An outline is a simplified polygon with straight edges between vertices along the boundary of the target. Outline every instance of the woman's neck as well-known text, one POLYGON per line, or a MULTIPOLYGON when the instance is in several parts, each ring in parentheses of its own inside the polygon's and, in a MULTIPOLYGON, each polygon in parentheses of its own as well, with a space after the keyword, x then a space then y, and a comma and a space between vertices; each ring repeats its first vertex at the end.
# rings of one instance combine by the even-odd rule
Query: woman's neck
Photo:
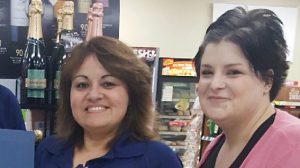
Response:
POLYGON ((102 134, 96 133, 98 134, 86 132, 84 134, 84 139, 82 147, 75 146, 74 150, 73 163, 73 167, 75 167, 81 164, 85 165, 87 161, 103 156, 108 153, 111 147, 111 144, 116 135, 116 133, 110 133, 102 134))
POLYGON ((227 128, 223 128, 223 131, 226 137, 225 144, 226 144, 233 147, 240 146, 245 146, 254 133, 264 121, 268 119, 271 115, 275 113, 275 111, 273 107, 269 102, 267 105, 263 106, 256 111, 253 116, 249 118, 245 118, 244 120, 240 120, 236 122, 229 127, 227 128))

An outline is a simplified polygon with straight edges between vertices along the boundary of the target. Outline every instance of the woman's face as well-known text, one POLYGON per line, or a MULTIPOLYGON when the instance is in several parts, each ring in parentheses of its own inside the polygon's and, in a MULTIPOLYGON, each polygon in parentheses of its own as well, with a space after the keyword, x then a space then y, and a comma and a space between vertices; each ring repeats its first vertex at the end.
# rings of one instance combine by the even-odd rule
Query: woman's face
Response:
POLYGON ((261 80, 256 76, 240 48, 240 47, 230 42, 222 41, 218 43, 209 43, 206 47, 203 54, 200 67, 200 76, 198 88, 198 94, 201 106, 206 115, 217 123, 217 124, 232 123, 249 119, 251 116, 256 114, 258 108, 261 107, 262 103, 265 103, 269 96, 268 92, 270 88, 261 80))
POLYGON ((117 78, 113 76, 108 72, 104 68, 94 55, 89 55, 84 61, 78 70, 74 75, 72 79, 70 98, 71 104, 72 113, 76 121, 83 127, 85 131, 107 131, 112 132, 117 130, 127 111, 128 104, 129 98, 126 85, 122 81, 117 78))

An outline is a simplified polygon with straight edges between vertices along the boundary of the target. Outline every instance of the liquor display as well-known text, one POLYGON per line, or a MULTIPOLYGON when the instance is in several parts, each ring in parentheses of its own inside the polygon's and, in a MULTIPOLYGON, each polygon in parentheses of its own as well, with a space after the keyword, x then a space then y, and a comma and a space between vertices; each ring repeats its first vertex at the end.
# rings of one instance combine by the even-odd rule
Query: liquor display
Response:
POLYGON ((47 89, 48 67, 48 61, 45 52, 45 45, 43 40, 42 27, 42 15, 43 9, 41 0, 32 0, 28 10, 29 22, 27 45, 24 56, 22 60, 21 85, 21 103, 28 104, 47 104, 47 89))
POLYGON ((103 14, 104 16, 103 9, 103 4, 99 2, 94 2, 91 8, 91 9, 88 14, 87 21, 88 19, 88 24, 86 40, 88 40, 94 37, 98 36, 102 36, 103 34, 102 28, 103 24, 103 14))
POLYGON ((157 106, 157 110, 159 113, 160 122, 159 129, 159 134, 161 135, 162 141, 168 145, 183 159, 183 155, 187 147, 185 142, 191 118, 191 109, 194 102, 196 98, 195 90, 197 81, 196 77, 196 73, 191 59, 160 58, 159 63, 158 75, 157 92, 156 98, 157 106))
MULTIPOLYGON (((0 78, 13 79, 18 79, 21 75, 21 64, 26 47, 28 27, 28 19, 27 15, 28 11, 28 7, 30 0, 0 0, 0 72, 0 78)), ((87 22, 86 20, 88 11, 93 2, 102 2, 104 10, 103 25, 103 35, 118 38, 119 36, 119 27, 120 5, 119 0, 77 0, 72 2, 74 3, 73 8, 73 29, 81 39, 85 39, 87 28, 87 22)), ((46 47, 46 52, 48 58, 53 53, 53 49, 55 45, 57 28, 56 22, 58 10, 61 9, 66 0, 42 0, 43 6, 42 25, 44 42, 46 47)), ((77 39, 72 36, 71 40, 77 39)))

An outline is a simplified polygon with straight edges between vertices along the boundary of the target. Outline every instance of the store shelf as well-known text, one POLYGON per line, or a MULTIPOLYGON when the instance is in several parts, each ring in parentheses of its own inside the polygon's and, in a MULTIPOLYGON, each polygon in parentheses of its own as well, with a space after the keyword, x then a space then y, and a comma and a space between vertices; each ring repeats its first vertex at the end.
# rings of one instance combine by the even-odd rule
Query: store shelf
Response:
POLYGON ((164 135, 186 135, 186 132, 179 132, 165 131, 160 131, 159 134, 164 135))
POLYGON ((296 102, 286 101, 273 101, 274 105, 277 106, 284 106, 292 108, 300 108, 300 102, 296 102))
MULTIPOLYGON (((181 100, 179 99, 174 99, 170 100, 163 100, 160 102, 177 102, 181 100)), ((186 98, 189 99, 190 104, 191 103, 195 102, 195 99, 197 98, 186 98)))
POLYGON ((213 137, 207 136, 203 136, 202 135, 201 140, 206 141, 211 141, 215 138, 213 137))
POLYGON ((45 104, 29 104, 21 103, 20 105, 22 109, 34 109, 45 110, 49 110, 53 111, 57 108, 53 105, 45 104))
POLYGON ((160 115, 159 118, 164 119, 185 119, 190 120, 191 118, 191 116, 187 116, 181 115, 183 116, 178 115, 174 116, 164 115, 160 115))
POLYGON ((186 149, 186 146, 185 146, 181 145, 183 146, 175 145, 177 146, 172 145, 168 146, 173 149, 186 149))

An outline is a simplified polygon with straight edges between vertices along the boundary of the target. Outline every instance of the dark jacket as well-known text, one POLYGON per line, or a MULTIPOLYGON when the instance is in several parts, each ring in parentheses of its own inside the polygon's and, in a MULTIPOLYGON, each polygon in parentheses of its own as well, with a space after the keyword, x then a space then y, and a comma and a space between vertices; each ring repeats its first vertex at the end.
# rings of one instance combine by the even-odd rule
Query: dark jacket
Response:
MULTIPOLYGON (((182 168, 181 162, 174 152, 166 145, 156 141, 139 141, 131 139, 128 135, 122 135, 116 142, 112 147, 110 151, 105 155, 101 157, 93 159, 88 161, 85 166, 89 168, 182 168)), ((47 138, 40 143, 36 152, 36 157, 35 168, 71 168, 73 160, 73 145, 70 143, 63 142, 52 136, 47 138)), ((84 166, 78 166, 79 168, 84 166)))
POLYGON ((7 88, 1 85, 0 86, 0 129, 10 129, 21 130, 25 130, 25 126, 21 111, 20 106, 15 95, 7 88))

